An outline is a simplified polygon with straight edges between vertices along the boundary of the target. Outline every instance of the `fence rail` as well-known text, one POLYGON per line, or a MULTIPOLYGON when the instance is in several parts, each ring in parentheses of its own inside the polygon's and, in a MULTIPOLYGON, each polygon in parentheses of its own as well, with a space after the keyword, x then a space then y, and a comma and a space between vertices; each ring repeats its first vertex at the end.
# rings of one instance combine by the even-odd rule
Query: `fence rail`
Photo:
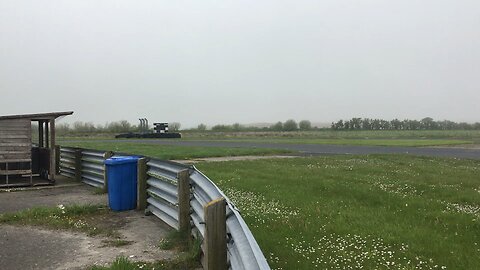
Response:
MULTIPOLYGON (((223 225, 226 230, 226 235, 221 236, 226 248, 226 268, 234 270, 266 270, 270 268, 264 256, 253 235, 236 207, 212 181, 195 167, 157 159, 146 158, 145 172, 139 172, 139 177, 143 174, 144 188, 140 188, 142 179, 139 179, 139 205, 143 197, 146 212, 151 213, 173 228, 180 230, 182 226, 182 211, 187 211, 189 229, 194 237, 202 241, 202 262, 204 269, 210 269, 211 261, 208 244, 205 238, 210 236, 211 232, 207 232, 206 224, 210 222, 206 215, 207 209, 212 203, 222 198, 225 199, 225 218, 223 225), (181 176, 185 171, 187 176, 186 181, 189 187, 182 187, 181 176), (181 200, 186 197, 187 210, 183 205, 181 200), (179 194, 185 190, 188 194, 179 194)), ((61 147, 60 152, 60 173, 67 177, 78 179, 89 185, 105 188, 107 184, 105 176, 105 168, 103 164, 105 159, 114 155, 115 153, 73 148, 61 147)), ((213 269, 222 269, 220 266, 213 269)))

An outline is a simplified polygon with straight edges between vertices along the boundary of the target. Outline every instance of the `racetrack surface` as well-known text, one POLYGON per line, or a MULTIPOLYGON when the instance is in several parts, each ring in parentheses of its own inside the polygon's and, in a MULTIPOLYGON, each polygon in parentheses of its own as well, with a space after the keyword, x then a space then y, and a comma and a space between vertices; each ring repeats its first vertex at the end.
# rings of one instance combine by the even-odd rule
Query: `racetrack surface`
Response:
MULTIPOLYGON (((187 146, 218 147, 258 148, 285 149, 298 152, 305 156, 312 155, 341 154, 408 154, 424 156, 446 157, 474 159, 480 159, 480 149, 468 149, 443 147, 401 147, 379 146, 359 146, 337 145, 309 144, 289 144, 281 143, 249 142, 210 141, 192 141, 170 140, 145 140, 129 139, 127 140, 116 140, 113 142, 146 143, 166 145, 187 146)), ((113 141, 104 141, 108 143, 113 141)))

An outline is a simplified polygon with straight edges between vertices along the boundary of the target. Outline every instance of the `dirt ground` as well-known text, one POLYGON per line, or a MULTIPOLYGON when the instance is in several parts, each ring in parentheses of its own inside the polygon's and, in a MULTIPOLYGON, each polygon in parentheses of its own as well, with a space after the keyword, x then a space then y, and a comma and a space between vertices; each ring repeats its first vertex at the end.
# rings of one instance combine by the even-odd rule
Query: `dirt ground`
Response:
MULTIPOLYGON (((115 227, 120 234, 122 240, 131 241, 131 244, 119 247, 113 247, 105 244, 107 237, 90 237, 83 233, 67 231, 53 231, 36 227, 0 225, 0 269, 85 269, 93 264, 104 265, 111 263, 116 257, 122 255, 136 261, 152 261, 171 258, 175 256, 174 252, 161 250, 157 246, 170 230, 168 226, 154 216, 146 216, 140 211, 126 211, 124 212, 113 212, 100 221, 115 227)), ((94 195, 95 189, 85 185, 73 185, 69 184, 62 187, 23 191, 9 192, 0 192, 0 213, 11 212, 36 206, 49 206, 77 204, 107 204, 107 195, 94 195)))

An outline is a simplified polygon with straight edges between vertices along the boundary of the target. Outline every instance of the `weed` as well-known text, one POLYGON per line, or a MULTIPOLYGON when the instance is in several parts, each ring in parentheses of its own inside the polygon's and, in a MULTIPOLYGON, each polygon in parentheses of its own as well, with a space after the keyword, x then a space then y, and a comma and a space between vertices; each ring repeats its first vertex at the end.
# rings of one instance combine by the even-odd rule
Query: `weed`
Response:
POLYGON ((118 233, 113 228, 106 226, 96 226, 95 218, 108 214, 108 209, 102 205, 75 205, 69 206, 59 205, 56 207, 37 207, 13 213, 7 213, 0 215, 0 223, 10 224, 27 225, 39 226, 51 229, 65 229, 83 232, 93 236, 98 235, 105 235, 111 237, 117 237, 118 233))

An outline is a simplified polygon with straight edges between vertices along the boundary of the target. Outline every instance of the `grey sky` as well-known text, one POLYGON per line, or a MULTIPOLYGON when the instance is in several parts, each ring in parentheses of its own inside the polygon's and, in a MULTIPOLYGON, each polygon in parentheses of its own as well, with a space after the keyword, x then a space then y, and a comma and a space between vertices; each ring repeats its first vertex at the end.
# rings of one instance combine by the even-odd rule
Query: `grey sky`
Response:
POLYGON ((139 117, 146 117, 151 121, 179 121, 185 128, 196 124, 271 122, 292 118, 323 122, 352 117, 407 118, 429 117, 461 121, 480 121, 480 2, 461 0, 394 0, 262 1, 103 1, 99 0, 57 1, 0 0, 0 114, 74 110, 76 114, 63 120, 70 122, 79 120, 99 123, 123 119, 136 123, 139 117))

